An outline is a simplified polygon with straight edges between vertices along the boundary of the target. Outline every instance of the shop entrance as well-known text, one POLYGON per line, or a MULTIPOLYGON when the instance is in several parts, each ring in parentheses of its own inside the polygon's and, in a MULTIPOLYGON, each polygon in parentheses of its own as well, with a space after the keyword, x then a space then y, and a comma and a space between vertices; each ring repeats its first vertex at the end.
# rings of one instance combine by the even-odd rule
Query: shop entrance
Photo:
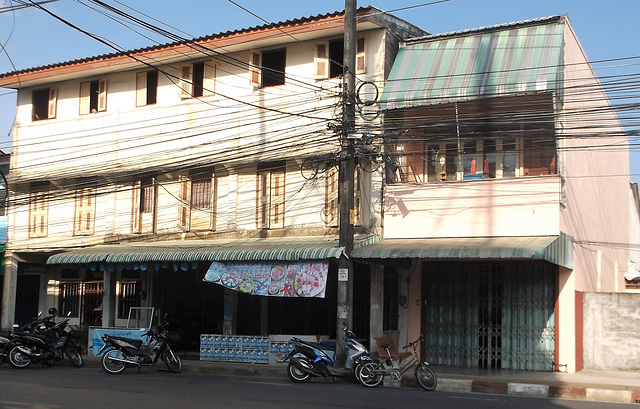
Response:
POLYGON ((555 360, 555 267, 550 264, 443 264, 424 264, 423 296, 426 302, 426 347, 427 359, 431 364, 494 369, 508 369, 550 371, 555 360))

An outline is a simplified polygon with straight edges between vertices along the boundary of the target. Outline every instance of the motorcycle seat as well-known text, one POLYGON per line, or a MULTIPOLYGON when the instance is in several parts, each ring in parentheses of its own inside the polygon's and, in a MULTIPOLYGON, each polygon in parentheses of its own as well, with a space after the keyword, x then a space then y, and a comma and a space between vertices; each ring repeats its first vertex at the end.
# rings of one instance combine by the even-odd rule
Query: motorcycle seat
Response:
POLYGON ((337 349, 336 348, 335 344, 324 344, 306 341, 301 341, 305 344, 318 349, 335 351, 337 349))
POLYGON ((114 336, 108 335, 109 338, 118 340, 130 343, 131 344, 137 348, 141 347, 143 343, 143 340, 139 339, 135 339, 124 337, 114 336))

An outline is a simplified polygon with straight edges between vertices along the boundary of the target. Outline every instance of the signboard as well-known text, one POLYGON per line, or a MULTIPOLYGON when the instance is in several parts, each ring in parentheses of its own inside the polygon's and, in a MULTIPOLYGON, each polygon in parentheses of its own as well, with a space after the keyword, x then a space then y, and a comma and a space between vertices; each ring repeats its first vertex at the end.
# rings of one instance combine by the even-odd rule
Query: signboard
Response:
POLYGON ((253 295, 287 297, 313 297, 324 298, 325 294, 328 271, 328 261, 255 263, 237 262, 217 262, 213 261, 205 276, 204 281, 218 284, 233 290, 253 295))

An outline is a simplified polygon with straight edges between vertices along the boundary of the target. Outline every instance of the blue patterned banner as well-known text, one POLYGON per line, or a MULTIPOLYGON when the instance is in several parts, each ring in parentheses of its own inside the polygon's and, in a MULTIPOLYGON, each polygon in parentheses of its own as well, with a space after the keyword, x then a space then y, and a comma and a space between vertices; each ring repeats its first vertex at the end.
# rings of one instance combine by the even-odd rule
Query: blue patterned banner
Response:
POLYGON ((231 262, 223 263, 214 261, 209 268, 205 276, 204 281, 215 283, 240 292, 254 295, 288 297, 313 297, 324 298, 328 271, 328 261, 303 262, 287 263, 249 263, 231 262))

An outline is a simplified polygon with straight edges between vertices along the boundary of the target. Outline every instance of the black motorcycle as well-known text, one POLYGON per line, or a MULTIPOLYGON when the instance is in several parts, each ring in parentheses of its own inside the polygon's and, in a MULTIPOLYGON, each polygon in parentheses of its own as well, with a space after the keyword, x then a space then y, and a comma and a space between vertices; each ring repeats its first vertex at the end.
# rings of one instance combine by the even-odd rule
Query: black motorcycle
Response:
POLYGON ((140 368, 144 366, 154 365, 161 356, 168 369, 175 373, 181 372, 183 367, 182 361, 179 356, 175 353, 171 347, 167 329, 168 323, 166 320, 148 331, 142 336, 148 336, 148 342, 143 345, 142 339, 136 339, 123 337, 113 336, 106 334, 102 337, 104 344, 96 356, 104 354, 101 361, 103 369, 110 374, 116 374, 121 372, 127 367, 135 367, 140 368))
POLYGON ((62 360, 66 355, 71 363, 78 368, 83 366, 83 359, 80 352, 79 336, 67 327, 69 318, 56 323, 55 318, 58 312, 54 307, 49 310, 50 316, 42 320, 37 320, 13 332, 11 342, 13 346, 8 353, 9 363, 15 368, 26 368, 34 361, 40 361, 44 364, 50 366, 56 361, 62 360))

